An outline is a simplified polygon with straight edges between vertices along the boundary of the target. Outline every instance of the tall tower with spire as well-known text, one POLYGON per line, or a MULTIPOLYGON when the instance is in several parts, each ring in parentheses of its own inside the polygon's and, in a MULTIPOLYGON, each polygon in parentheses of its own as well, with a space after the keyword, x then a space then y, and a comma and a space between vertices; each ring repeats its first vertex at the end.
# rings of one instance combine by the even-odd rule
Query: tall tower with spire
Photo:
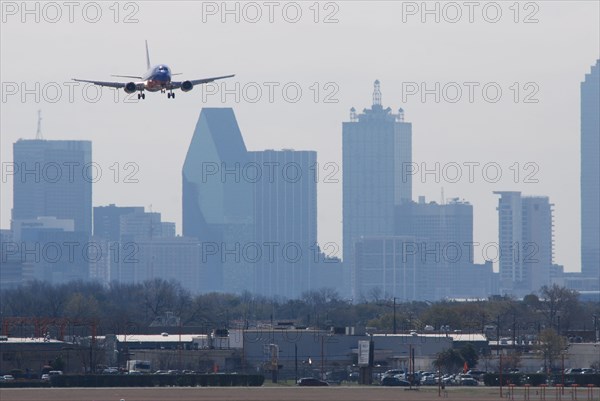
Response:
POLYGON ((345 276, 345 288, 351 291, 354 298, 362 295, 354 293, 355 283, 353 277, 355 253, 355 244, 361 237, 389 235, 394 235, 394 207, 412 199, 412 176, 408 174, 412 159, 412 124, 404 120, 404 110, 400 109, 398 114, 392 113, 392 109, 383 107, 380 81, 376 79, 374 83, 373 103, 370 109, 366 108, 358 115, 353 107, 350 112, 350 121, 343 124, 343 253, 345 276))

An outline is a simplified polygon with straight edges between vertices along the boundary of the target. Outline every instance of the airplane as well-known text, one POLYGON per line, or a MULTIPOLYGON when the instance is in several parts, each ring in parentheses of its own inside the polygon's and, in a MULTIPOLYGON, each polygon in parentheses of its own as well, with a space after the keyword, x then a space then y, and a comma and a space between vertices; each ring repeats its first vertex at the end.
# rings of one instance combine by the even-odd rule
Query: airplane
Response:
POLYGON ((126 93, 131 94, 139 91, 138 95, 138 99, 145 99, 144 91, 167 93, 168 98, 175 98, 175 94, 172 90, 180 89, 184 92, 189 92, 194 86, 212 82, 216 80, 234 77, 234 74, 230 75, 207 78, 194 80, 178 81, 171 81, 172 75, 181 75, 178 73, 172 73, 168 65, 162 64, 151 66, 147 40, 146 43, 146 52, 147 72, 142 76, 118 75, 111 75, 115 77, 138 79, 140 81, 122 82, 111 82, 76 79, 73 78, 74 81, 79 82, 91 83, 95 85, 117 88, 123 88, 126 93))

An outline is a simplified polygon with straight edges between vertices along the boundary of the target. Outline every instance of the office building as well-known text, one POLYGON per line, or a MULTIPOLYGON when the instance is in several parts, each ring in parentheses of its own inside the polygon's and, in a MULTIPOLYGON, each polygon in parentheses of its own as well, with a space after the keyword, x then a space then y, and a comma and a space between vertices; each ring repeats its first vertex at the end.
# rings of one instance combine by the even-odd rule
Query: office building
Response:
POLYGON ((198 119, 182 170, 183 195, 182 200, 183 220, 183 236, 200 239, 202 246, 202 262, 207 272, 206 280, 202 284, 201 290, 207 292, 215 291, 240 292, 248 289, 248 284, 253 282, 254 274, 252 261, 243 251, 254 244, 254 217, 253 188, 244 175, 250 160, 232 108, 203 108, 198 119))
POLYGON ((253 173, 248 172, 245 178, 251 180, 254 197, 254 212, 256 249, 260 252, 255 257, 254 293, 269 297, 278 296, 288 298, 298 298, 302 293, 310 288, 312 266, 318 262, 317 231, 317 156, 315 151, 274 150, 250 151, 249 156, 254 169, 253 173), (270 254, 267 244, 274 244, 274 252, 270 254))
POLYGON ((349 122, 343 123, 343 255, 346 272, 344 276, 344 287, 348 290, 355 288, 355 279, 352 274, 355 270, 354 262, 355 244, 361 237, 382 236, 394 235, 394 207, 412 199, 412 179, 408 173, 411 160, 412 124, 404 121, 404 113, 401 108, 397 114, 392 113, 392 108, 383 108, 379 81, 375 81, 372 106, 358 115, 352 107, 349 122))
POLYGON ((595 65, 591 69, 590 73, 585 75, 585 80, 581 84, 581 272, 597 282, 597 290, 600 290, 600 60, 597 60, 595 65))
POLYGON ((35 219, 42 216, 52 216, 58 219, 70 219, 74 221, 74 230, 90 236, 92 231, 92 182, 97 179, 97 167, 92 164, 92 146, 90 141, 58 140, 20 140, 14 143, 13 148, 14 167, 13 184, 13 201, 12 220, 19 220, 35 219))

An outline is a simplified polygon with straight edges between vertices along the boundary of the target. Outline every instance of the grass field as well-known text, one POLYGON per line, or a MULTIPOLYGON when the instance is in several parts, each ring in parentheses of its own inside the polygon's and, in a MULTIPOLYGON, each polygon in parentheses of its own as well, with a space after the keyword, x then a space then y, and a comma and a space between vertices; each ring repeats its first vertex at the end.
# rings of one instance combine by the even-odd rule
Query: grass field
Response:
MULTIPOLYGON (((437 388, 423 388, 418 391, 407 391, 403 388, 393 387, 364 387, 360 386, 304 387, 272 386, 268 387, 207 387, 185 388, 78 388, 62 389, 58 388, 44 389, 0 389, 0 401, 119 401, 123 399, 127 401, 288 401, 394 401, 398 400, 413 401, 429 401, 445 399, 460 401, 473 400, 481 401, 500 400, 499 389, 490 387, 462 388, 450 388, 439 398, 437 388)), ((524 388, 515 388, 514 400, 524 400, 524 388)), ((546 400, 557 400, 554 388, 546 389, 546 400)), ((577 400, 588 400, 586 389, 579 389, 577 400)), ((536 388, 531 388, 530 400, 540 400, 540 396, 536 394, 536 388)), ((562 400, 572 400, 571 389, 565 390, 562 400)), ((600 389, 595 388, 593 401, 600 401, 600 389)), ((503 399, 509 399, 506 388, 503 399)))

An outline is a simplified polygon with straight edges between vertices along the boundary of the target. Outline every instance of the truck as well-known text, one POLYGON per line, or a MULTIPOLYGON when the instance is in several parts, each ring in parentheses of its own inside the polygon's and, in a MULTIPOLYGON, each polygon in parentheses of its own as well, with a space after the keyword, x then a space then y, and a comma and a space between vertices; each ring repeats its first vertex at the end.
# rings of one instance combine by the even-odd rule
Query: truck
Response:
POLYGON ((150 361, 144 360, 128 360, 127 362, 127 366, 126 366, 128 373, 150 373, 151 371, 151 365, 150 361))

